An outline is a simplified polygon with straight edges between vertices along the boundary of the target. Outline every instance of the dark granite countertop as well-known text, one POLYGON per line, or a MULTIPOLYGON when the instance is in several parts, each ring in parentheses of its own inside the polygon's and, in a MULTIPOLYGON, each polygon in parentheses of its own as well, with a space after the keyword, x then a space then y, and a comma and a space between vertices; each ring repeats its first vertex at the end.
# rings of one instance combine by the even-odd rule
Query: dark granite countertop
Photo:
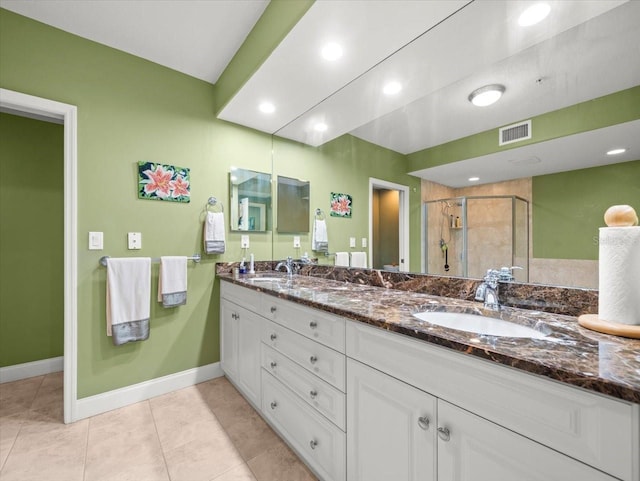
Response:
POLYGON ((259 273, 279 280, 256 280, 248 275, 235 279, 229 273, 219 272, 218 276, 224 280, 272 295, 415 338, 454 350, 592 391, 635 403, 640 403, 640 341, 602 334, 582 328, 575 317, 560 314, 506 307, 497 312, 485 310, 481 303, 462 299, 436 296, 423 293, 375 286, 368 284, 339 281, 305 275, 296 275, 289 279, 281 274, 259 273), (491 317, 497 317, 541 331, 547 336, 542 339, 487 336, 443 327, 416 319, 413 313, 427 310, 481 314, 491 317))

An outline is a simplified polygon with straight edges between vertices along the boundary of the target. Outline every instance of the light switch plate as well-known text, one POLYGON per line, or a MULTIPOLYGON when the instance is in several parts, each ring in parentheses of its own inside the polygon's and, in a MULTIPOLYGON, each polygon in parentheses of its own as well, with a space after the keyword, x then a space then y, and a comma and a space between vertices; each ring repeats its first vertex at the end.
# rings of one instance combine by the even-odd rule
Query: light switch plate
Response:
POLYGON ((88 249, 91 250, 102 250, 103 248, 103 232, 89 232, 89 242, 88 249))
POLYGON ((355 248, 356 246, 356 238, 354 237, 350 237, 350 239, 349 244, 351 248, 355 248))
POLYGON ((364 237, 361 240, 361 246, 362 248, 366 248, 367 246, 367 239, 368 238, 364 237))
POLYGON ((300 236, 294 236, 293 239, 293 247, 296 248, 300 248, 301 246, 300 240, 300 236))
POLYGON ((137 232, 129 232, 127 236, 128 242, 128 249, 131 250, 138 250, 142 248, 141 243, 141 233, 137 232))
POLYGON ((249 248, 250 246, 249 235, 242 235, 241 238, 241 248, 249 248))

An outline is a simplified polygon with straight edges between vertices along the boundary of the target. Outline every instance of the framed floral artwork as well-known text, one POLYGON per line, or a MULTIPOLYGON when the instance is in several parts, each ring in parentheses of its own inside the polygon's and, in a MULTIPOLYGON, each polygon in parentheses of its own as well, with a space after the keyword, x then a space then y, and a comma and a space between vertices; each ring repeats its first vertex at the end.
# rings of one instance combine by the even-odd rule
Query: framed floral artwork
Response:
POLYGON ((336 217, 351 218, 352 214, 352 198, 350 194, 334 193, 332 192, 330 195, 330 215, 336 217))
POLYGON ((186 203, 190 203, 190 169, 187 168, 144 161, 138 162, 138 198, 142 199, 157 200, 161 200, 186 203))

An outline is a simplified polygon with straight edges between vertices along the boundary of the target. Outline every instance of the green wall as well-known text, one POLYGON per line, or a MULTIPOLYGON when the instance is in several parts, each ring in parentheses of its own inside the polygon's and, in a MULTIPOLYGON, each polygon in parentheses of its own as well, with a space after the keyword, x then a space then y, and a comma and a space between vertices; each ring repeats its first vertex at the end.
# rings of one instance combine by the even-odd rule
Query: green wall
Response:
POLYGON ((540 258, 573 259, 598 259, 598 228, 605 226, 603 218, 605 210, 612 205, 621 204, 628 204, 640 211, 640 160, 618 164, 534 177, 532 183, 532 217, 533 257, 540 258))
POLYGON ((0 113, 0 264, 2 268, 0 272, 0 367, 56 357, 63 355, 64 304, 63 299, 63 247, 64 243, 63 224, 63 125, 0 113))

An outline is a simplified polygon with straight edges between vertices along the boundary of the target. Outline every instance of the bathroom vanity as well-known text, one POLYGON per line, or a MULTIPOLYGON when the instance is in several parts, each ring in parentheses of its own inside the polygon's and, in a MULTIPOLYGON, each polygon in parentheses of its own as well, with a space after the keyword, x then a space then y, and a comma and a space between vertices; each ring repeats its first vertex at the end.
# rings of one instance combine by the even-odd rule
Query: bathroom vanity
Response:
POLYGON ((542 333, 539 338, 486 336, 430 324, 412 315, 424 311, 478 313, 478 303, 305 276, 259 277, 235 279, 221 274, 221 330, 222 368, 230 380, 322 480, 570 480, 568 479, 640 481, 640 343, 584 331, 572 317, 504 307, 500 315, 542 333))

